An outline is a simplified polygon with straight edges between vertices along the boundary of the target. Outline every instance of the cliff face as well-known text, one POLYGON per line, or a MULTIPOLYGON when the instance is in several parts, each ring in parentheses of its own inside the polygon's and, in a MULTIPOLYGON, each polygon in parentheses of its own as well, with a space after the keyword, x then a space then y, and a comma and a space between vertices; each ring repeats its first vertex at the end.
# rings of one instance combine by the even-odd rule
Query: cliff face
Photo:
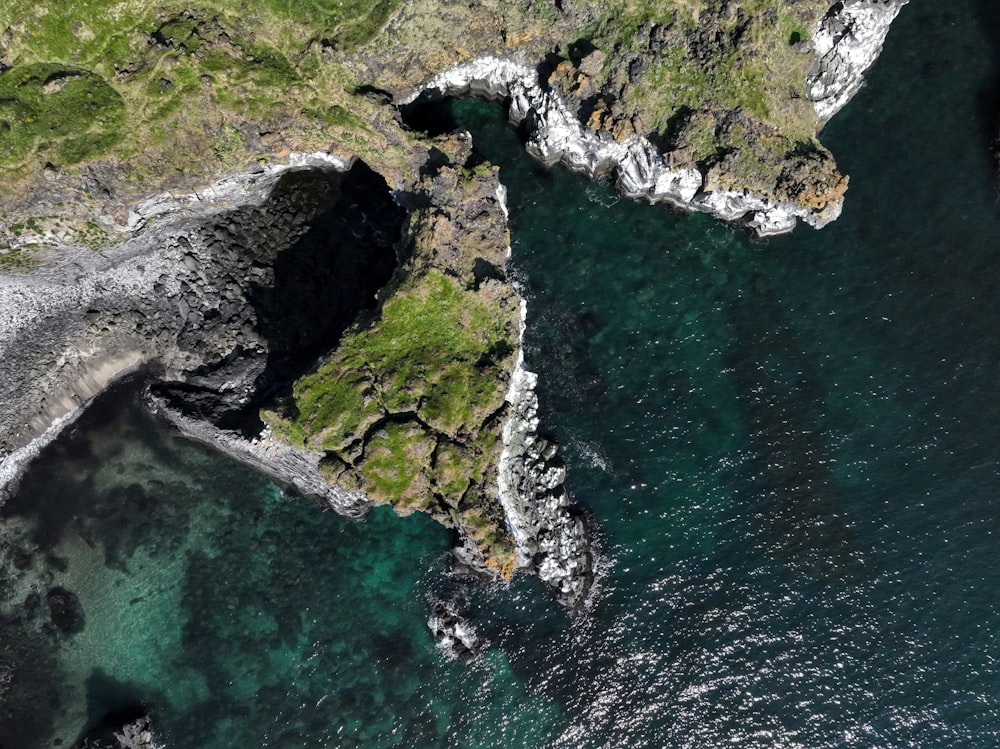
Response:
POLYGON ((497 496, 496 467, 501 449, 500 434, 506 414, 503 398, 513 366, 518 337, 518 297, 503 274, 507 251, 506 219, 496 191, 495 167, 450 162, 433 165, 406 200, 413 205, 400 249, 401 264, 390 284, 381 290, 378 309, 360 318, 319 366, 295 382, 291 392, 263 413, 273 436, 300 448, 321 453, 320 470, 332 485, 393 506, 400 515, 419 510, 460 531, 485 565, 509 577, 516 565, 514 549, 497 496))
POLYGON ((211 0, 195 11, 175 2, 105 6, 103 15, 72 0, 44 12, 26 0, 13 0, 0 13, 0 198, 0 484, 7 484, 63 421, 112 379, 143 366, 157 373, 156 401, 180 428, 351 516, 362 515, 372 501, 430 514, 460 533, 460 558, 508 576, 517 567, 534 569, 571 605, 584 600, 593 574, 586 525, 571 508, 555 447, 538 437, 532 380, 519 364, 519 298, 504 276, 507 220, 495 174, 460 137, 431 141, 401 125, 399 107, 422 97, 472 95, 505 100, 512 120, 524 125, 534 157, 593 174, 613 171, 625 195, 743 222, 762 235, 788 231, 799 218, 818 228, 839 216, 847 181, 815 135, 858 88, 903 0, 693 0, 440 3, 436 0, 362 0, 335 12, 320 3, 258 3, 248 15, 227 0, 211 0))
MULTIPOLYGON (((166 216, 104 255, 83 251, 32 275, 0 276, 0 398, 5 405, 0 421, 5 471, 12 475, 52 422, 72 413, 93 394, 125 372, 146 366, 164 380, 185 382, 193 392, 210 388, 232 406, 248 398, 267 371, 268 357, 276 348, 266 307, 257 303, 260 289, 274 288, 276 259, 300 246, 318 217, 337 206, 352 176, 325 168, 263 172, 218 189, 219 199, 189 206, 182 212, 166 216)), ((347 510, 360 500, 336 497, 347 510)))

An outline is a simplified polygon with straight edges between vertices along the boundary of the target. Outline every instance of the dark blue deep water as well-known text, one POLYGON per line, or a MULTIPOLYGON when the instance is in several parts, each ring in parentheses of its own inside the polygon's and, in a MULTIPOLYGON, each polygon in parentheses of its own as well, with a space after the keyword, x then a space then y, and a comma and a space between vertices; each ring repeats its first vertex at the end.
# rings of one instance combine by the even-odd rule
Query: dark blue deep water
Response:
POLYGON ((240 747, 990 747, 1000 745, 1000 195, 989 148, 1000 109, 1000 39, 995 0, 914 1, 903 11, 867 86, 822 134, 852 180, 843 217, 831 226, 761 242, 703 216, 688 217, 618 199, 609 186, 531 163, 496 107, 473 102, 454 103, 452 114, 500 170, 510 195, 514 271, 529 299, 528 365, 541 374, 544 419, 565 447, 573 489, 598 526, 608 571, 595 610, 569 618, 533 579, 475 592, 473 604, 493 648, 470 666, 443 661, 426 630, 427 600, 442 588, 448 535, 428 520, 375 511, 365 523, 348 522, 280 491, 239 467, 171 436, 141 410, 128 388, 109 397, 41 460, 7 509, 8 539, 26 551, 4 585, 29 585, 31 573, 78 596, 81 622, 54 655, 37 656, 49 679, 37 689, 45 709, 7 730, 2 746, 67 746, 103 714, 137 700, 149 705, 173 749, 240 747))

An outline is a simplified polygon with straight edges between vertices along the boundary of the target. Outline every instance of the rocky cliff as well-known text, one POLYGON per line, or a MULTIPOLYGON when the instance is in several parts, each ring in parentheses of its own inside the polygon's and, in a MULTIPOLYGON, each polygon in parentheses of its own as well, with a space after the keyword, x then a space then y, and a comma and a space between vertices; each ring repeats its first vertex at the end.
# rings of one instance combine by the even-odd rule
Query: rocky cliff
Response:
POLYGON ((73 19, 94 17, 93 8, 71 0, 46 13, 25 0, 15 0, 0 10, 0 164, 6 178, 1 185, 0 265, 25 267, 41 261, 40 250, 69 243, 101 247, 129 222, 124 206, 165 190, 184 193, 209 183, 226 171, 287 162, 290 153, 331 152, 340 158, 361 157, 397 188, 422 160, 414 155, 414 140, 399 128, 396 107, 424 88, 454 93, 479 87, 500 96, 513 85, 520 101, 510 114, 532 124, 537 154, 588 169, 616 166, 626 193, 731 218, 744 217, 762 234, 790 229, 797 216, 818 227, 837 217, 848 181, 816 136, 822 126, 856 91, 904 0, 658 0, 646 3, 589 0, 447 3, 430 0, 361 0, 334 11, 310 0, 290 6, 265 3, 245 15, 226 0, 215 0, 196 10, 177 2, 119 5, 97 24, 73 19))
MULTIPOLYGON (((167 381, 184 381, 193 387, 211 387, 235 404, 247 397, 266 368, 270 349, 262 307, 248 304, 256 289, 274 287, 274 260, 284 251, 294 248, 310 230, 311 223, 335 202, 349 176, 329 168, 264 170, 219 187, 214 195, 168 215, 101 254, 82 249, 64 254, 57 263, 31 274, 0 277, 0 397, 5 405, 0 422, 0 440, 4 456, 0 475, 9 480, 52 433, 51 424, 60 424, 100 389, 123 374, 145 367, 167 381)), ((345 507, 358 500, 344 499, 345 507)))
POLYGON ((0 481, 7 483, 95 392, 124 373, 143 368, 156 377, 155 399, 180 428, 349 515, 362 515, 372 500, 429 513, 459 532, 459 555, 474 568, 535 569, 567 604, 585 599, 593 569, 585 523, 569 503, 554 446, 538 436, 533 378, 519 363, 519 299, 502 272, 507 226, 495 172, 459 138, 431 141, 403 127, 398 109, 422 98, 461 94, 501 99, 528 134, 529 153, 593 175, 613 171, 625 195, 743 222, 761 235, 788 231, 799 218, 818 228, 839 216, 847 181, 816 136, 823 124, 857 90, 903 0, 658 0, 650 3, 530 0, 443 4, 430 0, 355 3, 347 10, 263 4, 246 16, 224 0, 194 10, 172 2, 123 6, 96 22, 73 21, 77 0, 45 14, 26 0, 16 0, 0 10, 0 267, 0 481), (435 346, 406 346, 406 340, 435 341, 435 346))
POLYGON ((509 577, 515 570, 546 571, 545 578, 568 606, 581 603, 589 587, 590 549, 584 525, 576 520, 573 544, 542 550, 536 539, 563 521, 536 503, 530 480, 504 489, 503 496, 518 503, 515 516, 499 501, 498 466, 511 423, 528 417, 503 400, 512 376, 518 377, 520 300, 503 273, 509 248, 505 205, 494 167, 476 161, 465 138, 440 139, 423 175, 393 197, 384 181, 360 161, 351 166, 327 162, 258 171, 202 191, 200 200, 164 198, 137 206, 133 236, 104 255, 83 254, 30 274, 4 277, 0 311, 5 321, 0 372, 6 408, 0 425, 5 447, 0 473, 9 491, 26 462, 106 384, 141 368, 154 383, 151 392, 156 406, 178 429, 349 517, 361 517, 373 503, 389 503, 401 514, 424 511, 457 531, 456 555, 465 568, 509 577), (528 520, 533 529, 531 541, 513 538, 509 529, 528 520))

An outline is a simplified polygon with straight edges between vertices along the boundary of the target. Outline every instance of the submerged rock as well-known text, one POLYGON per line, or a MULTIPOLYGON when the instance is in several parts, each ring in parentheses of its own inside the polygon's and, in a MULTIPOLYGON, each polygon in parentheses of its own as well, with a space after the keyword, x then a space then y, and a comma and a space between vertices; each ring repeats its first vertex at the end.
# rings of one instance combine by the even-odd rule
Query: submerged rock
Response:
POLYGON ((52 624, 61 632, 65 634, 75 634, 81 632, 85 627, 85 618, 83 608, 76 594, 61 587, 50 589, 46 597, 52 624))
POLYGON ((11 689, 15 679, 15 668, 12 664, 5 661, 0 661, 0 705, 6 700, 7 696, 11 689))

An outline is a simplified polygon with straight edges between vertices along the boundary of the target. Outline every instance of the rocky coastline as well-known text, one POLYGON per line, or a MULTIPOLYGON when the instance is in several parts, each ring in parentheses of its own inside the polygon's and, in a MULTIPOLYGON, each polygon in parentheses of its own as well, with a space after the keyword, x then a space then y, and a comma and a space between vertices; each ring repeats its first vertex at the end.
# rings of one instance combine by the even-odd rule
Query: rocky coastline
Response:
MULTIPOLYGON (((535 569, 538 575, 555 593, 559 601, 573 609, 585 604, 594 584, 594 553, 590 531, 578 507, 574 506, 566 487, 566 467, 558 455, 558 444, 539 435, 538 400, 536 392, 538 376, 524 367, 523 353, 519 351, 506 400, 512 409, 503 427, 503 448, 498 467, 499 497, 517 546, 520 565, 535 569)), ((526 303, 522 302, 522 336, 526 303)))
POLYGON ((748 216, 747 225, 762 237, 791 231, 799 218, 818 229, 840 216, 842 201, 833 202, 817 212, 788 202, 775 203, 748 190, 737 192, 721 189, 706 190, 703 176, 697 168, 675 168, 646 137, 635 135, 620 143, 607 132, 595 132, 584 128, 558 91, 541 89, 537 71, 520 58, 484 57, 452 68, 402 99, 404 105, 451 96, 472 96, 508 102, 508 114, 513 125, 526 124, 530 133, 526 148, 529 154, 549 166, 559 163, 591 177, 614 172, 619 188, 628 197, 666 204, 684 210, 707 213, 722 220, 735 221, 748 216))
MULTIPOLYGON (((100 256, 79 251, 59 264, 31 274, 2 277, 1 395, 10 406, 0 421, 0 499, 16 489, 19 476, 37 454, 80 414, 94 397, 121 378, 141 370, 155 383, 149 395, 153 408, 185 436, 209 446, 345 516, 362 518, 373 504, 362 492, 344 489, 322 471, 323 452, 295 446, 275 437, 267 425, 225 425, 225 416, 255 402, 260 389, 267 386, 266 363, 275 346, 261 321, 266 310, 252 303, 258 286, 275 285, 275 261, 297 245, 323 207, 336 199, 351 166, 312 155, 287 166, 230 178, 193 196, 161 196, 138 205, 131 213, 131 238, 100 256)), ((562 483, 566 470, 555 462, 555 447, 537 436, 537 400, 521 366, 519 347, 503 429, 506 456, 493 484, 505 482, 500 497, 507 527, 518 532, 518 570, 539 574, 565 606, 580 606, 589 590, 591 569, 589 541, 584 522, 574 513, 562 483)), ((459 567, 492 576, 488 561, 461 532, 454 551, 459 567)), ((508 252, 504 190, 491 174, 485 172, 486 188, 503 211, 503 224, 487 229, 508 252)))
MULTIPOLYGON (((78 172, 39 165, 40 179, 0 217, 0 253, 29 257, 28 270, 0 274, 0 508, 33 460, 107 388, 135 373, 150 381, 149 404, 180 433, 219 451, 344 517, 361 519, 377 501, 351 470, 377 441, 386 444, 413 424, 436 435, 433 450, 420 454, 436 465, 454 447, 453 473, 461 473, 468 453, 488 467, 486 479, 468 482, 451 504, 439 493, 423 508, 454 530, 453 571, 495 580, 517 573, 537 575, 566 610, 584 610, 594 602, 601 561, 586 513, 573 502, 559 449, 540 424, 536 374, 525 367, 522 348, 526 305, 493 252, 509 242, 504 189, 490 165, 477 162, 463 138, 430 139, 406 130, 398 112, 410 104, 453 96, 472 96, 505 102, 511 122, 523 128, 527 153, 548 166, 561 165, 591 177, 612 176, 624 196, 737 223, 763 237, 789 232, 800 221, 819 229, 840 216, 846 184, 828 158, 811 183, 779 194, 804 195, 820 184, 819 199, 780 198, 718 164, 697 163, 666 136, 659 138, 623 117, 581 117, 584 94, 559 87, 559 76, 538 63, 553 43, 540 35, 521 45, 472 40, 469 53, 452 51, 381 80, 375 72, 339 105, 334 132, 359 137, 317 143, 298 119, 288 139, 242 122, 245 156, 257 148, 265 157, 212 163, 208 179, 217 178, 224 162, 229 175, 206 186, 189 172, 176 192, 164 192, 171 179, 146 178, 155 188, 136 201, 122 167, 85 164, 78 172), (380 414, 344 447, 349 464, 331 449, 295 443, 260 419, 267 408, 288 395, 292 373, 307 370, 334 348, 359 316, 370 323, 374 312, 427 266, 489 299, 519 304, 519 327, 508 348, 496 347, 497 401, 478 432, 440 430, 413 407, 380 414), (78 227, 93 219, 104 228, 99 243, 81 243, 82 233, 49 228, 17 234, 12 227, 37 214, 70 215, 78 227), (350 237, 358 253, 349 268, 325 254, 331 239, 350 237), (314 293, 334 282, 342 299, 334 313, 317 316, 314 293), (420 237, 426 253, 400 275, 416 244, 404 232, 420 237), (510 537, 514 565, 489 556, 510 537), (368 265, 382 270, 356 285, 357 267, 368 265), (350 118, 352 101, 364 117, 350 118)), ((859 90, 905 0, 846 0, 834 3, 802 44, 813 56, 802 91, 821 127, 859 90)), ((466 599, 452 596, 430 602, 429 628, 442 654, 464 661, 475 659, 486 647, 466 599)), ((144 716, 113 737, 120 746, 160 746, 144 716)), ((364 69, 374 54, 324 50, 324 62, 364 69)), ((0 704, 18 675, 12 648, 9 663, 0 663, 0 704)), ((587 59, 556 46, 570 77, 588 68, 587 59)), ((47 615, 55 620, 69 598, 54 589, 47 615)), ((647 23, 639 28, 651 41, 647 57, 663 27, 647 23)), ((562 34, 578 20, 567 13, 558 23, 562 34)), ((0 47, 0 75, 10 62, 0 47)), ((707 3, 721 14, 730 3, 707 3)), ((409 46, 391 64, 416 53, 409 46)))
MULTIPOLYGON (((33 458, 104 388, 126 375, 143 369, 165 386, 153 397, 162 413, 180 430, 349 517, 362 517, 372 503, 364 493, 331 482, 326 453, 289 444, 260 423, 228 423, 249 406, 258 405, 282 377, 271 370, 274 358, 294 357, 298 338, 307 335, 308 319, 273 321, 276 299, 260 302, 262 290, 275 288, 275 263, 306 236, 319 216, 336 203, 360 162, 319 151, 285 156, 282 164, 258 166, 186 194, 161 193, 134 204, 115 228, 121 240, 94 250, 57 234, 45 235, 49 246, 40 267, 26 273, 0 275, 0 457, 0 504, 33 458), (286 323, 295 333, 278 346, 273 334, 286 323)), ((731 189, 638 132, 620 138, 606 129, 584 126, 570 97, 541 78, 526 50, 504 54, 482 55, 447 67, 395 101, 396 107, 447 96, 475 96, 507 102, 510 120, 526 128, 528 153, 548 165, 561 164, 590 176, 612 173, 625 196, 740 222, 764 237, 789 231, 801 220, 817 229, 838 218, 843 195, 812 204, 774 199, 751 189, 731 189)), ((556 445, 540 435, 535 375, 524 368, 520 346, 514 350, 502 418, 502 450, 496 458, 495 493, 517 554, 517 568, 537 573, 565 606, 576 607, 587 602, 594 580, 594 557, 587 523, 570 499, 556 445)), ((863 74, 877 57, 891 23, 906 0, 851 0, 835 3, 812 32, 814 59, 804 86, 821 122, 830 119, 861 86, 863 74)), ((407 155, 375 166, 382 190, 397 203, 425 199, 416 171, 442 169, 430 156, 438 148, 400 134, 398 125, 379 124, 392 135, 392 148, 407 155)), ((496 242, 499 228, 445 221, 445 194, 458 188, 443 187, 424 209, 430 244, 447 235, 484 231, 496 242)), ((320 352, 348 326, 358 310, 355 303, 339 322, 311 343, 320 352)), ((466 535, 456 544, 456 558, 483 572, 484 561, 466 535)), ((481 179, 502 206, 504 192, 494 176, 472 174, 471 180, 481 179)), ((355 217, 377 235, 379 220, 359 207, 355 217)), ((450 170, 467 173, 467 152, 450 170)), ((13 238, 11 248, 22 250, 28 240, 13 238)), ((502 281, 478 273, 474 283, 502 281)), ((391 250, 396 239, 381 241, 391 250)))
MULTIPOLYGON (((269 263, 304 234, 330 192, 330 185, 278 190, 282 178, 317 180, 316 175, 346 173, 351 163, 323 152, 290 155, 282 164, 235 175, 189 195, 165 193, 142 201, 129 210, 119 230, 126 239, 97 253, 78 246, 57 246, 57 260, 31 273, 0 276, 0 398, 8 406, 0 418, 0 497, 13 488, 27 463, 106 385, 140 368, 155 370, 158 379, 214 390, 233 406, 247 401, 259 383, 268 347, 254 310, 245 303, 253 285, 269 283, 269 263)), ((547 165, 559 163, 591 176, 613 172, 624 195, 742 222, 762 236, 789 231, 799 219, 818 228, 838 217, 842 200, 812 208, 710 185, 698 168, 673 166, 672 157, 639 134, 618 141, 606 131, 586 129, 558 89, 544 87, 524 56, 485 56, 450 68, 401 99, 399 105, 447 96, 474 96, 507 101, 510 120, 528 127, 527 152, 547 165)), ((498 478, 500 499, 517 546, 519 568, 535 568, 565 603, 575 604, 585 599, 593 572, 585 526, 573 511, 563 485, 565 471, 555 458, 555 446, 538 436, 533 376, 517 359, 507 398, 512 414, 505 423, 498 478)), ((859 0, 835 4, 813 32, 816 58, 805 83, 820 118, 830 118, 860 87, 863 73, 877 57, 889 26, 906 0, 859 0)), ((159 397, 160 408, 183 433, 211 445, 349 516, 363 516, 368 504, 362 493, 331 486, 320 471, 321 454, 289 446, 262 429, 246 435, 180 411, 159 397)))
MULTIPOLYGON (((590 177, 612 173, 623 196, 663 204, 686 211, 706 213, 724 221, 740 221, 761 237, 791 232, 799 221, 820 229, 841 216, 843 196, 819 205, 774 200, 750 189, 730 190, 715 184, 696 166, 676 166, 672 152, 663 152, 644 135, 634 134, 620 141, 608 131, 586 128, 558 88, 543 88, 537 68, 530 65, 523 54, 509 57, 486 56, 454 66, 401 98, 400 106, 447 97, 470 96, 505 102, 511 123, 528 127, 527 153, 548 166, 560 164, 590 177)), ((864 74, 877 58, 892 22, 907 0, 850 0, 835 3, 813 31, 815 59, 806 78, 806 93, 823 123, 840 110, 861 87, 864 74)))

